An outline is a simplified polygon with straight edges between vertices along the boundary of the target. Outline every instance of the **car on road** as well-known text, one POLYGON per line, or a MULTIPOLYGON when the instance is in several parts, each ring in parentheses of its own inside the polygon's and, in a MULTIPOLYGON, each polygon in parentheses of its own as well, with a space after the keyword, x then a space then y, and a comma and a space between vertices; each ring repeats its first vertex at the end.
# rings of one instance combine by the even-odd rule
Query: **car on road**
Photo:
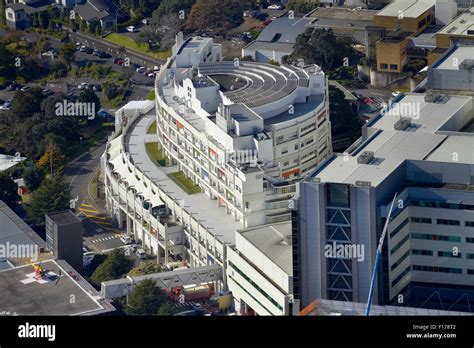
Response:
POLYGON ((49 89, 46 88, 42 90, 42 94, 45 96, 50 96, 54 94, 54 92, 49 89))
POLYGON ((268 9, 271 10, 280 10, 284 7, 282 6, 277 4, 273 4, 273 5, 268 6, 268 9))
POLYGON ((90 84, 88 83, 80 83, 77 88, 80 90, 88 89, 90 88, 90 84))
POLYGON ((31 89, 32 87, 28 85, 23 86, 20 90, 20 91, 25 92, 31 89))
POLYGON ((121 241, 126 245, 132 244, 133 241, 131 237, 126 235, 122 235, 120 238, 121 241))
POLYGON ((145 250, 141 248, 138 248, 135 253, 138 258, 142 260, 147 258, 147 256, 145 250))
POLYGON ((128 26, 126 29, 127 31, 133 33, 137 31, 138 30, 134 27, 136 26, 128 26))
POLYGON ((135 72, 139 73, 143 73, 148 70, 146 69, 148 68, 141 66, 135 70, 137 71, 135 72))
POLYGON ((155 78, 156 76, 157 75, 153 72, 151 72, 146 75, 150 78, 155 78))
POLYGON ((97 114, 99 117, 107 119, 107 118, 111 118, 113 116, 110 113, 105 110, 101 109, 103 110, 99 110, 99 112, 97 114))
POLYGON ((72 101, 73 101, 77 100, 77 96, 73 93, 67 93, 66 96, 67 100, 72 101))
POLYGON ((98 53, 98 57, 103 59, 104 58, 109 58, 110 56, 109 54, 103 51, 101 51, 98 53))
POLYGON ((101 85, 93 85, 93 91, 100 92, 102 91, 102 89, 101 85))
POLYGON ((87 47, 85 46, 81 46, 79 49, 80 52, 85 52, 87 49, 87 47))
POLYGON ((6 90, 9 91, 20 90, 22 87, 22 85, 15 81, 13 81, 7 86, 6 90))
POLYGON ((402 93, 399 91, 393 91, 392 94, 393 97, 397 97, 402 93))
POLYGON ((95 49, 94 50, 92 54, 94 56, 98 56, 100 52, 99 50, 95 49))
POLYGON ((94 50, 93 48, 88 48, 90 47, 86 48, 85 53, 87 54, 91 54, 89 55, 93 54, 94 50))
POLYGON ((119 57, 113 59, 113 63, 119 65, 123 65, 124 61, 122 58, 117 58, 119 57))

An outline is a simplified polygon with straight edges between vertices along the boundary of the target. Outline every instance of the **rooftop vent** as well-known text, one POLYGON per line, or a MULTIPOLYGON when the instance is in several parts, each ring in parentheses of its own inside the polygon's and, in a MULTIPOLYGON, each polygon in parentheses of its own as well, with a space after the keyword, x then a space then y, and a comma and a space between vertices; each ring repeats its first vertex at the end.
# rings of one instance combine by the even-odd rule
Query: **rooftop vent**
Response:
POLYGON ((370 151, 364 151, 357 159, 358 164, 367 164, 371 162, 374 158, 374 152, 370 151))
POLYGON ((465 59, 459 66, 460 69, 465 70, 473 70, 474 68, 474 59, 465 59))
POLYGON ((440 94, 429 92, 431 93, 426 94, 424 100, 425 98, 425 102, 430 103, 434 103, 440 98, 440 94))
POLYGON ((403 131, 407 129, 407 128, 411 126, 411 119, 407 117, 401 117, 394 125, 394 130, 403 131))

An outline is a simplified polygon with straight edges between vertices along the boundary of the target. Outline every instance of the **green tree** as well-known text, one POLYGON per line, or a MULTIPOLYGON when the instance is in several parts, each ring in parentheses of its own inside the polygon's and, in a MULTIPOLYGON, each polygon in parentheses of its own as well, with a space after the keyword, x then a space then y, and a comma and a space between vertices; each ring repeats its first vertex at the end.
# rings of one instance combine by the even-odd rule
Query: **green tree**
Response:
POLYGON ((289 10, 293 10, 297 13, 304 13, 304 14, 308 13, 318 7, 320 4, 319 0, 289 0, 287 6, 285 7, 289 10))
POLYGON ((74 59, 76 48, 74 44, 70 43, 66 43, 60 47, 59 54, 59 56, 61 60, 66 66, 70 68, 71 67, 71 63, 74 59))
POLYGON ((99 98, 93 90, 89 89, 84 89, 80 94, 78 98, 78 102, 83 103, 88 103, 93 104, 95 109, 96 113, 100 110, 101 106, 100 100, 99 98))
POLYGON ((45 177, 45 173, 43 169, 35 165, 28 167, 24 170, 23 176, 25 183, 26 186, 30 192, 36 191, 41 185, 45 177))
POLYGON ((156 284, 152 279, 148 279, 141 282, 137 285, 135 287, 128 297, 128 302, 125 308, 125 314, 133 316, 146 316, 163 315, 168 315, 171 310, 168 304, 168 300, 166 295, 156 284), (164 305, 165 307, 161 309, 164 305))
POLYGON ((102 264, 100 264, 94 272, 91 277, 92 282, 99 286, 103 281, 106 281, 120 278, 125 274, 129 272, 133 266, 133 261, 127 258, 124 254, 122 250, 116 249, 110 253, 102 264))
POLYGON ((17 193, 18 188, 17 185, 10 177, 7 173, 0 173, 0 200, 12 208, 16 205, 20 198, 17 193))
POLYGON ((44 224, 45 214, 50 213, 67 210, 70 208, 70 190, 69 186, 65 181, 63 176, 56 175, 52 177, 46 178, 41 185, 32 195, 31 201, 27 206, 27 211, 30 218, 37 224, 44 224))
POLYGON ((144 262, 140 263, 137 267, 133 268, 128 274, 130 276, 138 276, 152 274, 158 273, 162 272, 160 265, 153 261, 147 261, 149 262, 144 262))
POLYGON ((358 119, 357 113, 349 102, 345 98, 344 93, 335 87, 331 86, 329 88, 330 116, 333 136, 346 135, 351 138, 360 133, 361 125, 358 119))

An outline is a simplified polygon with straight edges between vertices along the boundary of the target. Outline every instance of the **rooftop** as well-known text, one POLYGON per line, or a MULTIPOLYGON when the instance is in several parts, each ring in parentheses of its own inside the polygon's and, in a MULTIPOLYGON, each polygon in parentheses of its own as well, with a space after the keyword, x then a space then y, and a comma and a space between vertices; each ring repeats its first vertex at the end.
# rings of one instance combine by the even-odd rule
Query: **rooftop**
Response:
POLYGON ((0 154, 0 172, 7 170, 11 168, 25 160, 27 159, 24 157, 11 156, 7 155, 0 154))
POLYGON ((373 22, 374 17, 377 13, 377 11, 363 9, 361 10, 356 10, 347 8, 333 7, 319 7, 307 15, 308 17, 313 18, 325 18, 333 20, 354 20, 368 22, 373 22))
MULTIPOLYGON (((462 70, 465 64, 469 65, 469 62, 474 59, 474 45, 470 45, 462 46, 458 45, 458 46, 454 48, 447 54, 442 59, 432 66, 433 69, 448 70, 462 70)), ((474 64, 471 64, 471 70, 474 65, 474 64)))
POLYGON ((348 156, 338 155, 331 157, 326 164, 319 167, 311 176, 325 182, 355 184, 359 182, 370 182, 372 186, 377 186, 383 181, 397 168, 407 160, 420 160, 453 162, 453 151, 459 154, 458 163, 474 164, 474 155, 470 149, 474 148, 474 135, 467 133, 459 133, 464 126, 469 123, 473 117, 472 113, 473 101, 472 97, 452 96, 433 96, 432 100, 426 99, 424 94, 406 94, 397 99, 388 109, 366 125, 368 136, 348 156), (373 152, 373 158, 367 163, 359 162, 359 156, 365 152, 373 152), (404 120, 408 120, 404 126, 404 120))
POLYGON ((297 18, 299 17, 291 18, 288 16, 284 16, 278 18, 265 27, 258 37, 257 41, 263 42, 276 43, 288 43, 295 44, 297 36, 304 32, 306 25, 311 21, 306 18, 297 18))
POLYGON ((474 36, 474 6, 471 10, 463 13, 456 18, 449 24, 440 31, 439 34, 448 34, 452 35, 465 36, 469 35, 474 36))
POLYGON ((437 0, 398 0, 394 1, 377 13, 377 16, 381 16, 398 17, 402 13, 404 18, 417 18, 430 9, 435 6, 437 0))
POLYGON ((0 244, 4 245, 8 242, 9 244, 26 245, 36 245, 40 248, 45 248, 45 241, 38 236, 27 224, 2 201, 0 201, 0 244))
POLYGON ((269 225, 264 225, 244 230, 239 231, 237 232, 246 239, 286 273, 292 276, 292 264, 291 227, 291 221, 269 225))
POLYGON ((41 263, 47 274, 45 279, 38 281, 33 278, 34 272, 32 265, 22 266, 0 271, 0 311, 6 311, 18 315, 26 315, 53 316, 60 315, 65 316, 88 315, 95 315, 115 310, 108 301, 100 299, 99 293, 79 275, 64 261, 49 260, 41 263), (75 295, 75 303, 70 303, 71 295, 75 295))
POLYGON ((50 219, 58 225, 67 225, 79 222, 81 222, 81 220, 74 214, 69 210, 70 211, 66 211, 48 214, 47 215, 50 219))

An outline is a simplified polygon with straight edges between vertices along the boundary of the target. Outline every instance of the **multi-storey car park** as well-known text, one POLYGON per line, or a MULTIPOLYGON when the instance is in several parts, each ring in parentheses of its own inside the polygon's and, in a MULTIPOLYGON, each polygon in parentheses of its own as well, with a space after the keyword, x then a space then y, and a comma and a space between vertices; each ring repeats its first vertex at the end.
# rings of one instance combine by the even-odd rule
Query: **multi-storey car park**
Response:
MULTIPOLYGON (((208 38, 195 37, 185 40, 180 33, 173 48, 173 56, 162 67, 155 82, 156 101, 131 102, 116 113, 116 131, 108 143, 103 162, 105 176, 107 205, 119 224, 163 264, 184 259, 189 267, 198 267, 208 265, 224 266, 223 282, 217 286, 226 286, 227 249, 236 251, 236 233, 240 230, 290 221, 289 199, 297 192, 297 182, 332 153, 326 76, 317 65, 303 67, 279 66, 251 62, 221 61, 221 47, 208 38), (187 194, 176 181, 171 180, 169 174, 181 172, 201 189, 201 193, 187 194), (148 155, 147 145, 157 143, 170 165, 161 167, 148 155), (154 127, 156 121, 156 133, 150 134, 149 130, 154 127)), ((265 314, 288 313, 288 297, 291 292, 291 274, 283 267, 282 279, 287 285, 276 288, 280 293, 278 305, 270 301, 265 314)), ((265 275, 264 265, 252 265, 257 271, 265 275)), ((268 245, 256 245, 257 250, 274 250, 268 245)), ((256 292, 261 297, 262 292, 254 288, 240 293, 256 292)))
POLYGON ((374 303, 472 312, 471 304, 474 298, 474 138, 473 133, 474 113, 472 97, 429 93, 400 95, 386 110, 363 127, 362 138, 343 154, 332 156, 301 183, 299 197, 295 198, 293 216, 293 235, 294 291, 303 306, 318 298, 366 303, 368 295, 377 245, 394 195, 398 195, 389 225, 380 265, 378 281, 375 290, 374 303), (335 255, 326 253, 326 246, 334 243, 348 245, 364 245, 365 256, 359 260, 348 254, 335 255))

